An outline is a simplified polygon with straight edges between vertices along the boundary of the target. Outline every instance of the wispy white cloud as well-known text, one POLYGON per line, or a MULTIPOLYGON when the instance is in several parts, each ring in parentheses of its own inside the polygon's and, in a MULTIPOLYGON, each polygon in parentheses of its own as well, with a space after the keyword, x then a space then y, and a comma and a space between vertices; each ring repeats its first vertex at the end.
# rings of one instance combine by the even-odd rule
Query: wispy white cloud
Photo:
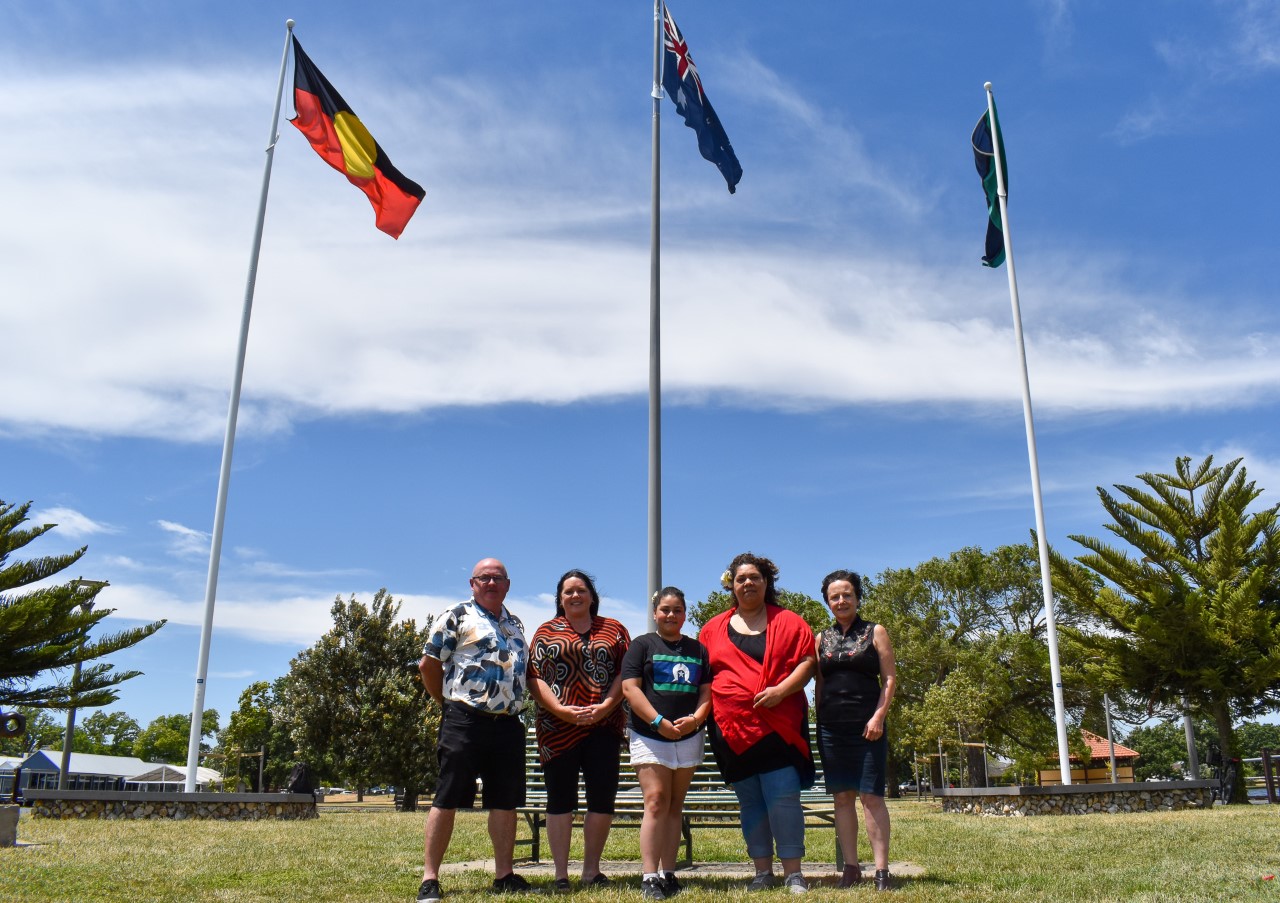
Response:
POLYGON ((256 672, 248 669, 239 669, 241 670, 220 671, 216 672, 210 671, 208 676, 212 679, 243 680, 255 676, 256 672))
MULTIPOLYGON (((296 645, 301 649, 312 645, 333 626, 331 615, 333 595, 316 594, 250 598, 229 595, 218 599, 215 605, 214 630, 256 642, 296 645)), ((117 583, 104 590, 99 599, 100 606, 115 608, 114 619, 147 622, 163 618, 174 624, 197 627, 203 624, 204 604, 202 599, 184 598, 152 584, 117 583)), ((400 606, 400 618, 414 620, 420 626, 430 617, 457 603, 462 597, 413 594, 393 594, 400 606)), ((554 615, 554 603, 547 593, 531 597, 509 596, 505 604, 523 621, 528 635, 554 615)), ((642 630, 646 622, 646 610, 642 600, 635 602, 602 596, 602 613, 622 621, 634 631, 642 630)), ((375 593, 367 590, 352 594, 367 605, 375 593)))
POLYGON ((140 571, 149 569, 149 566, 129 556, 110 554, 106 554, 101 557, 102 562, 106 569, 122 569, 140 571))
POLYGON ((1235 8, 1234 18, 1237 24, 1233 48, 1235 63, 1245 71, 1264 72, 1280 68, 1280 7, 1271 0, 1239 0, 1232 4, 1235 8))
POLYGON ((1218 19, 1221 29, 1217 34, 1180 35, 1157 42, 1157 52, 1170 68, 1194 80, 1210 79, 1234 81, 1262 76, 1280 67, 1280 7, 1270 0, 1217 0, 1216 6, 1223 12, 1218 19))
POLYGON ((1047 57, 1053 62, 1061 57, 1071 45, 1075 33, 1072 0, 1035 0, 1034 6, 1038 10, 1041 30, 1044 36, 1047 57))
POLYGON ((190 528, 178 523, 166 520, 157 520, 156 525, 170 537, 170 553, 183 558, 209 555, 211 538, 209 533, 190 528))
POLYGON ((98 534, 114 534, 120 532, 120 528, 107 523, 96 521, 80 512, 67 507, 54 507, 30 513, 28 519, 31 524, 57 524, 56 529, 59 535, 68 539, 77 539, 98 534))
MULTIPOLYGON (((535 88, 512 97, 473 81, 395 98, 400 105, 431 106, 430 130, 405 117, 396 161, 408 172, 421 165, 435 176, 425 205, 398 244, 373 230, 367 202, 283 127, 258 286, 239 425, 242 432, 282 431, 295 421, 337 414, 420 411, 440 406, 519 402, 563 403, 643 393, 646 370, 648 250, 639 243, 615 240, 611 223, 644 235, 645 206, 616 186, 586 200, 564 188, 564 157, 578 160, 572 176, 593 187, 607 184, 618 163, 592 151, 579 160, 580 135, 545 124, 535 88), (479 166, 502 171, 513 130, 527 138, 526 178, 517 190, 500 180, 472 193, 465 175, 479 166)), ((0 308, 0 331, 9 336, 58 336, 62 364, 50 369, 39 341, 12 342, 8 362, 12 385, 0 398, 0 421, 9 431, 59 431, 203 441, 221 437, 246 265, 248 222, 257 190, 256 138, 245 131, 259 105, 242 74, 159 70, 50 75, 9 68, 5 75, 35 146, 51 149, 37 182, 0 166, 0 189, 22 215, 0 222, 0 239, 12 250, 7 290, 36 303, 0 308), (60 115, 65 99, 93 93, 85 118, 60 115), (83 158, 84 132, 94 134, 95 158, 83 158)), ((1007 311, 975 273, 921 222, 918 241, 934 250, 913 260, 871 235, 857 253, 796 250, 777 241, 774 212, 811 173, 762 172, 762 201, 747 209, 733 244, 709 242, 695 256, 669 246, 664 257, 664 370, 672 397, 686 401, 722 396, 787 410, 851 403, 1005 403, 1018 392, 1007 311)), ((1024 296, 1038 297, 1054 318, 1027 332, 1040 410, 1095 411, 1229 404, 1280 384, 1280 365, 1265 355, 1240 356, 1239 347, 1274 344, 1256 324, 1204 332, 1197 322, 1207 300, 1166 292, 1157 311, 1149 294, 1074 256, 1046 257, 1024 274, 1024 296)), ((932 206, 928 187, 902 188, 852 128, 835 127, 757 59, 736 62, 788 125, 803 134, 830 133, 836 167, 907 220, 932 206)), ((165 521, 179 555, 207 554, 208 535, 165 521)), ((815 199, 823 216, 859 227, 843 203, 815 199)), ((684 203, 724 203, 709 191, 684 203)))
POLYGON ((856 128, 833 118, 831 111, 819 108, 807 100, 804 92, 783 74, 754 56, 743 55, 726 60, 724 76, 731 83, 750 86, 749 100, 767 108, 766 117, 775 124, 776 134, 793 133, 780 139, 801 159, 807 182, 827 192, 841 188, 851 188, 880 202, 890 204, 901 217, 918 218, 933 203, 921 186, 906 186, 901 166, 892 170, 894 161, 876 159, 867 149, 862 136, 856 128))
POLYGON ((1172 113, 1164 101, 1153 97, 1138 107, 1124 114, 1112 131, 1112 136, 1123 145, 1131 145, 1155 137, 1180 131, 1191 117, 1188 113, 1185 119, 1181 113, 1181 106, 1173 107, 1176 112, 1172 113))
POLYGON ((1153 40, 1153 50, 1178 81, 1147 97, 1122 116, 1111 134, 1122 144, 1132 144, 1156 137, 1206 128, 1205 107, 1215 105, 1214 96, 1221 86, 1264 77, 1280 69, 1280 6, 1270 0, 1218 0, 1214 5, 1222 14, 1213 18, 1211 27, 1192 33, 1172 33, 1153 40))
MULTIPOLYGON (((217 599, 214 610, 214 630, 261 643, 295 644, 300 648, 312 645, 333 626, 330 613, 333 603, 332 595, 317 593, 297 596, 235 597, 229 594, 217 599)), ((100 604, 115 609, 114 618, 147 622, 163 618, 174 624, 198 627, 204 623, 204 599, 182 597, 170 591, 152 584, 119 583, 111 586, 100 595, 100 604)), ((426 596, 395 596, 402 603, 401 616, 421 621, 425 614, 441 610, 453 600, 426 596)), ((373 596, 373 592, 356 593, 358 598, 367 603, 373 596)))
POLYGON ((354 576, 368 574, 368 569, 360 568, 305 569, 269 561, 255 561, 243 567, 244 572, 249 575, 276 578, 324 578, 354 576))

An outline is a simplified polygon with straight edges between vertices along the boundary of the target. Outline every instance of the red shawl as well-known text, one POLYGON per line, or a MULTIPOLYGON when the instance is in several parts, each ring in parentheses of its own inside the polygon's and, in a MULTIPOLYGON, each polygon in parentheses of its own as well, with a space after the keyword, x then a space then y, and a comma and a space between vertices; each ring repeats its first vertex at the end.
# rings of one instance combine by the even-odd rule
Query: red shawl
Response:
POLYGON ((772 731, 811 760, 812 756, 804 731, 807 715, 807 699, 804 691, 793 693, 772 709, 754 706, 754 697, 767 687, 779 684, 791 674, 803 659, 816 654, 815 640, 809 625, 796 613, 775 605, 768 605, 765 664, 758 663, 735 646, 729 637, 729 621, 735 609, 724 612, 711 619, 699 633, 698 638, 707 648, 712 672, 712 700, 716 724, 728 745, 735 753, 742 754, 772 731))

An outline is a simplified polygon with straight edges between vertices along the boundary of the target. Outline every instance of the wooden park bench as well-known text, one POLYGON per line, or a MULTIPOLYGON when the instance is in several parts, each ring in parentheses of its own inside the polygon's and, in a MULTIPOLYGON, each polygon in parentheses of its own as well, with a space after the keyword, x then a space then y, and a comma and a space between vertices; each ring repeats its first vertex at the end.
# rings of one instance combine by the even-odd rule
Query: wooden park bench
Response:
MULTIPOLYGON (((694 861, 693 833, 695 828, 740 829, 740 811, 736 795, 724 782, 708 749, 702 765, 697 768, 685 799, 681 816, 681 832, 684 849, 684 864, 691 865, 694 861)), ((526 742, 526 774, 528 785, 526 804, 517 810, 524 818, 531 835, 528 839, 517 838, 517 846, 530 846, 528 861, 539 862, 541 853, 541 833, 546 824, 547 793, 537 750, 535 735, 531 728, 526 742)), ((621 771, 613 828, 639 828, 644 812, 643 794, 630 763, 628 748, 624 745, 622 752, 621 771)), ((813 788, 801 792, 801 803, 805 812, 806 828, 835 828, 834 800, 821 788, 822 777, 820 772, 813 788)), ((574 818, 575 827, 582 827, 586 808, 584 786, 579 781, 578 810, 574 818)), ((837 836, 835 844, 836 868, 843 868, 844 863, 837 836)))

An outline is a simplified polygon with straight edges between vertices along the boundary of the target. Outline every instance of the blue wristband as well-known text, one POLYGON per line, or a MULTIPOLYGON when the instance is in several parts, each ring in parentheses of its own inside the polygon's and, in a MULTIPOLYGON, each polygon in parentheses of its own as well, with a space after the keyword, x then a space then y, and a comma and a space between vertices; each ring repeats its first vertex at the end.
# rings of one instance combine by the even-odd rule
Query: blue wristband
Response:
POLYGON ((652 722, 651 720, 651 727, 657 728, 664 719, 662 715, 658 714, 652 722))

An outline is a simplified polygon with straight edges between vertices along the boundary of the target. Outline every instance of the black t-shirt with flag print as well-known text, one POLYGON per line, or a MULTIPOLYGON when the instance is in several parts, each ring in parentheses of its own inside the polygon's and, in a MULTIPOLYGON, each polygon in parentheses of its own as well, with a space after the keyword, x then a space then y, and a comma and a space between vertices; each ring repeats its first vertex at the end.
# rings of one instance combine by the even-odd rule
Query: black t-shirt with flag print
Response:
MULTIPOLYGON (((655 632, 636 637, 627 651, 621 670, 621 679, 639 678, 645 696, 657 713, 672 721, 693 714, 697 707, 700 687, 711 682, 707 650, 695 639, 682 635, 676 643, 669 643, 655 632)), ((672 742, 632 712, 630 726, 633 731, 650 739, 672 742)))

